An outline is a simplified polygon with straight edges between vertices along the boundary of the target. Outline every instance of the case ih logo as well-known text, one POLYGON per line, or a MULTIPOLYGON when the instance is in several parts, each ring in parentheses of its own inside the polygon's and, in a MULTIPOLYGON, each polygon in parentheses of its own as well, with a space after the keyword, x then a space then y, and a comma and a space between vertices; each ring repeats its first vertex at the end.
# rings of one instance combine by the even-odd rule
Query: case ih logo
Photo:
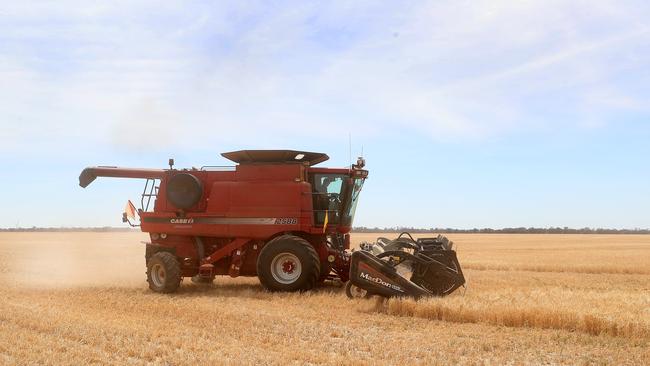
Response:
POLYGON ((173 224, 192 224, 194 223, 194 219, 192 218, 172 218, 174 219, 170 219, 170 223, 173 224))

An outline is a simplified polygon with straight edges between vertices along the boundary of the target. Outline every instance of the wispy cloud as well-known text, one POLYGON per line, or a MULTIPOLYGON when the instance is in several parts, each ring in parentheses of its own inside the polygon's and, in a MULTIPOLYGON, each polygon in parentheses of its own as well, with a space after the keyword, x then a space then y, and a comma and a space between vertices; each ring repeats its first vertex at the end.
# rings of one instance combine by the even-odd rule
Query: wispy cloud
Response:
POLYGON ((436 137, 477 138, 547 124, 575 123, 561 116, 599 116, 606 125, 608 110, 644 107, 649 97, 639 86, 650 81, 646 70, 650 53, 646 2, 599 2, 499 1, 378 4, 371 2, 313 4, 248 2, 239 5, 169 2, 163 4, 144 2, 102 6, 72 1, 68 2, 4 5, 0 12, 0 102, 2 150, 12 151, 26 145, 57 143, 79 137, 90 143, 138 148, 141 135, 149 135, 172 144, 199 146, 240 138, 263 142, 272 134, 289 139, 315 135, 324 129, 366 134, 417 133, 436 137))

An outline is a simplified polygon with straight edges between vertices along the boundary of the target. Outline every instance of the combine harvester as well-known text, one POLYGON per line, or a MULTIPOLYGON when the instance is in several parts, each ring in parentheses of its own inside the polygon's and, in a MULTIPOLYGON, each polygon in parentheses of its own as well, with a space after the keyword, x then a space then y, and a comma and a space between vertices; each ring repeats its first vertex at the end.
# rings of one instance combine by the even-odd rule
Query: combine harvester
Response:
MULTIPOLYGON (((169 162, 169 169, 138 169, 101 166, 85 168, 79 178, 79 185, 85 188, 98 177, 114 177, 146 179, 140 207, 137 211, 142 231, 149 233, 151 241, 146 243, 145 255, 149 288, 156 292, 169 293, 177 291, 183 277, 191 277, 193 282, 211 283, 216 275, 257 276, 264 287, 271 291, 302 291, 311 289, 324 280, 338 280, 346 282, 346 292, 350 297, 385 296, 442 296, 450 293, 466 283, 451 244, 445 237, 414 240, 409 234, 403 234, 393 241, 381 238, 375 243, 364 243, 361 250, 350 252, 350 232, 361 189, 368 175, 363 157, 348 168, 323 168, 314 166, 329 159, 327 154, 286 150, 243 150, 221 154, 236 163, 234 167, 205 166, 200 169, 175 169, 173 158, 169 162)), ((136 209, 129 200, 122 220, 136 227, 136 209)))

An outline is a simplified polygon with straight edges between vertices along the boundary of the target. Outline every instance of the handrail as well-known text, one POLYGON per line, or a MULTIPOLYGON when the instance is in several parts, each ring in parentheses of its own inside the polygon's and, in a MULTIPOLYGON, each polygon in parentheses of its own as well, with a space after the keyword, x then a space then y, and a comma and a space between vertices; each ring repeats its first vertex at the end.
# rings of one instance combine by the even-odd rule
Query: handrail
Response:
POLYGON ((209 165, 205 165, 207 166, 203 166, 199 169, 202 171, 234 171, 236 170, 236 166, 221 166, 209 165))
POLYGON ((141 196, 141 210, 144 212, 148 212, 150 203, 152 197, 157 197, 159 188, 156 184, 156 178, 150 178, 146 180, 142 195, 141 196), (147 198, 146 203, 145 202, 145 197, 147 198), (151 186, 150 184, 151 181, 151 186))

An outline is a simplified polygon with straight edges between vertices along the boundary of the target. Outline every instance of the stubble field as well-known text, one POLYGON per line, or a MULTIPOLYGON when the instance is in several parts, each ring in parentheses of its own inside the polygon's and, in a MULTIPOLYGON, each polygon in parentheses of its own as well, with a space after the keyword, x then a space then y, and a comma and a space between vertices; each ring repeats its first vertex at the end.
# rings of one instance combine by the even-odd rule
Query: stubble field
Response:
MULTIPOLYGON (((448 235, 455 243, 469 286, 444 299, 413 300, 348 300, 340 287, 330 285, 305 294, 275 294, 264 292, 256 278, 220 278, 211 286, 197 286, 185 280, 177 294, 162 295, 149 292, 144 277, 144 248, 140 241, 148 239, 143 233, 0 233, 0 364, 418 364, 650 364, 650 236, 618 235, 537 235, 458 234, 448 235)), ((377 234, 353 234, 353 242, 375 239, 377 234)))

